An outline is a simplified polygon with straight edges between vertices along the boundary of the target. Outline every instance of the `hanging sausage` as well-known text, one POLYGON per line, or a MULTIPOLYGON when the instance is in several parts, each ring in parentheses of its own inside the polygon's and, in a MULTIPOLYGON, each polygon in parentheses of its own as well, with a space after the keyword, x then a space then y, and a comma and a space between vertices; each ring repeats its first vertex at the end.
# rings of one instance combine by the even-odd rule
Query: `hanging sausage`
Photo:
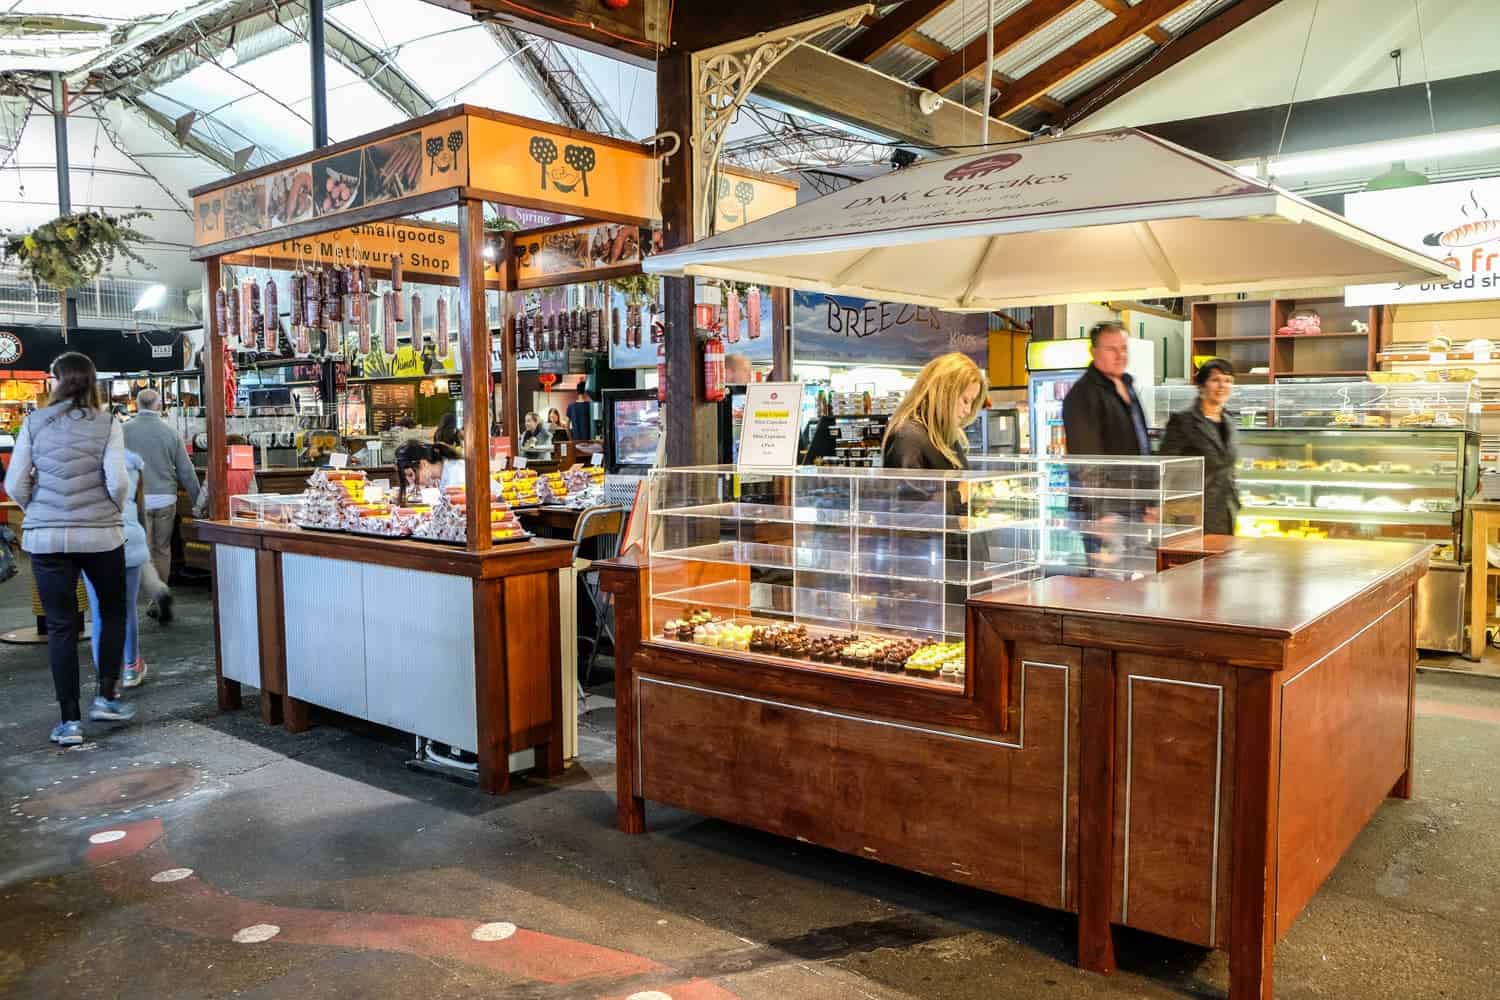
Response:
POLYGON ((731 287, 727 289, 727 295, 725 327, 725 336, 729 344, 736 344, 740 341, 741 305, 739 295, 736 289, 731 287))
POLYGON ((423 348, 424 329, 423 325, 422 299, 419 292, 412 292, 411 297, 411 319, 410 328, 412 349, 416 353, 420 353, 423 348))
POLYGON ((749 339, 759 339, 761 331, 760 323, 761 319, 761 298, 758 286, 752 284, 747 295, 747 302, 746 315, 748 330, 749 339))
POLYGON ((267 278, 263 294, 264 322, 264 336, 263 341, 264 349, 268 352, 276 352, 279 348, 278 336, 279 328, 279 309, 277 285, 274 279, 267 278))
POLYGON ((393 356, 397 352, 396 316, 395 303, 399 298, 394 292, 386 291, 382 299, 382 313, 384 329, 384 353, 393 356))
POLYGON ((214 304, 216 329, 221 339, 228 337, 228 316, 227 297, 224 289, 221 287, 216 290, 214 304))
POLYGON ((449 353, 448 302, 446 297, 439 297, 436 302, 436 343, 437 357, 446 359, 449 353))
POLYGON ((304 309, 303 325, 309 329, 321 325, 322 317, 322 305, 324 281, 322 272, 318 270, 307 272, 305 286, 304 309))
POLYGON ((226 305, 225 344, 232 349, 238 349, 240 333, 240 296, 238 286, 229 290, 226 294, 226 305))

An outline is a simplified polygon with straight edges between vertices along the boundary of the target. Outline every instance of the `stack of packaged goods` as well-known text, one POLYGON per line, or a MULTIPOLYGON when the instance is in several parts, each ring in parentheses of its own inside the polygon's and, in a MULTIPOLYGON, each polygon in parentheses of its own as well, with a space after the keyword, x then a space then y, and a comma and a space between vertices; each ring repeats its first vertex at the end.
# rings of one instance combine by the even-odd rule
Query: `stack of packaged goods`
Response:
POLYGON ((357 517, 354 511, 364 500, 366 477, 364 471, 317 469, 310 478, 304 493, 305 502, 300 509, 297 522, 300 526, 328 530, 347 530, 351 517, 357 517))
POLYGON ((905 394, 899 391, 887 391, 878 394, 872 400, 870 406, 870 413, 889 415, 894 414, 905 394))
MULTIPOLYGON (((437 503, 431 510, 417 518, 412 531, 413 537, 450 543, 465 543, 467 539, 467 506, 465 489, 461 487, 445 487, 437 503)), ((502 501, 492 500, 490 514, 492 540, 497 541, 519 540, 529 537, 519 523, 509 505, 502 501)))
POLYGON ((605 474, 602 467, 578 465, 561 472, 554 472, 537 479, 537 494, 544 504, 565 504, 576 507, 592 506, 603 502, 603 489, 605 474))
POLYGON ((868 394, 863 392, 842 392, 834 391, 831 399, 832 411, 835 416, 854 416, 865 415, 870 412, 870 399, 868 394))
POLYGON ((508 469, 497 471, 493 477, 498 486, 498 492, 491 492, 510 507, 533 506, 541 503, 537 490, 537 473, 532 469, 508 469))
POLYGON ((569 493, 568 486, 561 472, 552 472, 537 478, 536 483, 536 493, 541 502, 545 504, 555 504, 565 502, 569 493))

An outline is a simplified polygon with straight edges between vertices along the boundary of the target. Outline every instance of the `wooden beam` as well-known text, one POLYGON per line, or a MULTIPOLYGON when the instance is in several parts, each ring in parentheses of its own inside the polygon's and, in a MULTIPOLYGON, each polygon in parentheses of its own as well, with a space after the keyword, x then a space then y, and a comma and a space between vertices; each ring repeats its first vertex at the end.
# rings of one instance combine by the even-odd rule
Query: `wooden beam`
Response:
POLYGON ((1170 47, 1152 54, 1148 62, 1127 73, 1126 78, 1117 77, 1103 81, 1071 100, 1057 117, 1065 124, 1103 107, 1127 94, 1278 4, 1281 0, 1239 0, 1197 27, 1176 38, 1170 47))
MULTIPOLYGON (((1083 5, 1089 0, 1034 0, 999 22, 993 27, 994 43, 994 57, 998 60, 1008 51, 1071 11, 1083 5)), ((949 56, 926 74, 921 81, 923 86, 940 93, 947 91, 964 79, 983 70, 986 51, 986 39, 982 32, 961 50, 949 56)))
MULTIPOLYGON (((792 109, 826 117, 888 135, 894 139, 929 149, 957 149, 978 144, 981 133, 981 114, 949 100, 931 115, 924 115, 918 106, 919 88, 812 46, 797 46, 772 68, 757 87, 754 93, 792 109)), ((1028 137, 1028 133, 996 118, 991 121, 991 142, 1014 141, 1028 137)))
POLYGON ((869 63, 890 49, 906 41, 918 26, 951 5, 955 0, 906 0, 901 5, 855 39, 839 53, 843 56, 855 62, 869 63))
MULTIPOLYGON (((460 203, 458 210, 459 275, 460 281, 457 311, 460 356, 463 368, 462 391, 464 427, 467 551, 486 552, 493 546, 490 522, 490 489, 489 418, 492 387, 491 364, 491 335, 487 317, 483 251, 485 244, 483 201, 465 200, 460 203)), ((413 316, 413 330, 421 326, 421 317, 413 316)))
POLYGON ((1049 59, 1008 87, 992 112, 1002 117, 1028 105, 1049 91, 1130 42, 1153 24, 1190 5, 1195 0, 1143 0, 1143 2, 1099 28, 1074 45, 1049 59))
MULTIPOLYGON (((1117 16, 1124 14, 1131 9, 1131 5, 1123 0, 1095 0, 1098 4, 1117 16)), ((1157 24, 1145 30, 1144 34, 1160 45, 1170 42, 1173 36, 1157 24)))
MULTIPOLYGON (((998 101, 1007 88, 1015 83, 1015 78, 999 73, 993 73, 993 100, 998 101)), ((1037 107, 1053 115, 1060 113, 1065 107, 1063 103, 1047 95, 1043 95, 1032 102, 1037 107)))

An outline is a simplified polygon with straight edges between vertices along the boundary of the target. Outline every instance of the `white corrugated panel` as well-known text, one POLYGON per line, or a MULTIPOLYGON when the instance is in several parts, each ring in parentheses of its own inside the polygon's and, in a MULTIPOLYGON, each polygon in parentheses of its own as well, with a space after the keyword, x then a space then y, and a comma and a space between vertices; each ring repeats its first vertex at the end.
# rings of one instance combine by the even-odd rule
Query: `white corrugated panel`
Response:
POLYGON ((1097 83, 1122 71, 1155 47, 1156 43, 1147 36, 1141 34, 1108 56, 1099 60, 1082 72, 1065 81, 1050 92, 1050 96, 1065 102, 1073 96, 1084 92, 1097 83))
MULTIPOLYGON (((922 24, 920 31, 951 49, 957 49, 984 31, 988 4, 983 0, 957 0, 945 9, 922 24)), ((995 0, 995 18, 998 23, 1025 5, 1028 0, 995 0)))
POLYGON ((1085 3, 1023 42, 996 61, 995 70, 1010 77, 1020 77, 1076 43, 1113 19, 1113 15, 1095 3, 1085 3))
POLYGON ((937 62, 931 58, 905 46, 895 46, 874 60, 871 65, 880 72, 902 80, 914 80, 926 73, 937 62))
POLYGON ((1201 17, 1205 20, 1214 13, 1232 4, 1236 0, 1199 0, 1160 22, 1160 26, 1175 36, 1192 27, 1201 17))

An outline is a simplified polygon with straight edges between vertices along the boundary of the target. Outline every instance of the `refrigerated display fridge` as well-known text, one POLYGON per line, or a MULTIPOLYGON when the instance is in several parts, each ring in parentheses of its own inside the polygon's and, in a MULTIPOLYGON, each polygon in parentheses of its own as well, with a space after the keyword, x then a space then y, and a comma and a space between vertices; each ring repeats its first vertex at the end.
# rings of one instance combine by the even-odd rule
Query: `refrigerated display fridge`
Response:
MULTIPOLYGON (((1058 455, 1067 453, 1062 417, 1062 403, 1068 392, 1091 362, 1090 344, 1088 338, 1072 338, 1063 340, 1033 340, 1027 345, 1028 395, 1032 454, 1058 455)), ((1155 377, 1154 346, 1147 340, 1130 337, 1127 371, 1132 377, 1136 392, 1146 413, 1152 413, 1152 396, 1155 377)))

